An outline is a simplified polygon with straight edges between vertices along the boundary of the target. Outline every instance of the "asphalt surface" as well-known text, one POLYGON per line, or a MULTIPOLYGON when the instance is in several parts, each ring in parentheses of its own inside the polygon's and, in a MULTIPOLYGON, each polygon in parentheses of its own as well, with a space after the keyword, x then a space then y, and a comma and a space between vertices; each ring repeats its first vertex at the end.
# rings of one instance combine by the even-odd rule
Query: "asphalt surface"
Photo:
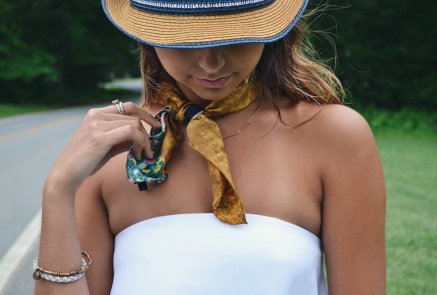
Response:
MULTIPOLYGON (((73 133, 77 129, 88 109, 99 106, 82 107, 30 114, 0 119, 0 228, 1 235, 0 242, 0 276, 10 273, 10 278, 3 281, 3 286, 0 279, 0 295, 20 295, 33 294, 32 259, 38 254, 38 242, 39 228, 35 231, 35 227, 31 227, 35 238, 33 242, 26 241, 27 245, 20 245, 22 234, 31 223, 35 224, 35 218, 41 209, 41 198, 44 181, 49 170, 73 133), (11 264, 5 258, 12 251, 14 255, 11 264), (23 247, 29 250, 19 252, 23 247), (15 254, 14 250, 17 250, 19 254, 15 254)), ((131 89, 138 89, 141 85, 137 82, 128 81, 125 87, 131 89)), ((116 87, 123 87, 123 83, 116 87)))
MULTIPOLYGON (((1 169, 0 186, 0 232, 2 233, 0 241, 0 256, 3 257, 8 250, 13 247, 17 238, 41 208, 41 195, 45 177, 58 155, 82 120, 89 107, 71 109, 25 115, 0 120, 0 165, 1 169)), ((32 270, 31 257, 37 253, 37 242, 29 253, 23 253, 24 257, 16 257, 23 260, 15 275, 14 280, 10 281, 4 290, 0 290, 1 294, 33 294, 32 270)))

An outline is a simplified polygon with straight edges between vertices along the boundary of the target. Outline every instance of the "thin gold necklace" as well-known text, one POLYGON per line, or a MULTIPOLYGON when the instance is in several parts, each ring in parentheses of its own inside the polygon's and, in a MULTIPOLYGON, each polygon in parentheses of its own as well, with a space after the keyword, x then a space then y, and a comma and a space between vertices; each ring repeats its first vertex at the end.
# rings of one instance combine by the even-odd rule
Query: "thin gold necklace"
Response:
POLYGON ((223 140, 233 137, 237 135, 243 131, 252 121, 254 117, 254 116, 259 108, 261 104, 261 101, 260 101, 250 116, 248 120, 240 129, 233 133, 229 135, 225 136, 223 136, 223 140))
MULTIPOLYGON (((225 140, 227 139, 235 136, 242 132, 252 121, 261 104, 261 100, 251 114, 248 120, 240 129, 229 135, 225 136, 223 136, 223 140, 225 140)), ((186 140, 186 137, 181 138, 184 140, 186 140)))

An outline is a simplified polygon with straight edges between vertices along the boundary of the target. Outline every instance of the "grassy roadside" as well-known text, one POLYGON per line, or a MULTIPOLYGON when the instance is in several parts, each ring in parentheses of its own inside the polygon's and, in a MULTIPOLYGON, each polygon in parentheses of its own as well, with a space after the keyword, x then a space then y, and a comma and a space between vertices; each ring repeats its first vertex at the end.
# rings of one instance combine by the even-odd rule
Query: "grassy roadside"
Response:
POLYGON ((110 104, 112 100, 120 98, 124 101, 131 101, 136 100, 140 95, 138 90, 123 89, 119 84, 125 82, 129 83, 135 79, 126 79, 124 80, 118 80, 113 83, 102 84, 102 87, 85 93, 79 90, 75 92, 71 91, 62 95, 56 94, 51 96, 47 94, 47 103, 39 105, 37 104, 12 104, 0 103, 0 119, 2 118, 29 113, 42 111, 55 110, 61 108, 73 107, 101 103, 105 103, 110 104))
POLYGON ((393 134, 376 135, 376 137, 385 173, 387 189, 387 219, 386 230, 387 252, 387 289, 389 295, 432 294, 437 294, 437 286, 435 282, 435 275, 437 271, 437 224, 436 220, 437 200, 437 136, 431 134, 427 136, 422 135, 418 136, 393 134))
POLYGON ((0 103, 0 119, 3 118, 18 115, 29 113, 52 110, 54 108, 53 107, 37 105, 18 105, 6 104, 0 103))
POLYGON ((437 119, 436 112, 429 112, 405 110, 395 112, 368 109, 360 111, 370 124, 375 135, 383 166, 386 180, 387 200, 386 235, 387 265, 387 295, 426 295, 437 294, 437 285, 434 278, 437 273, 437 168, 437 119))

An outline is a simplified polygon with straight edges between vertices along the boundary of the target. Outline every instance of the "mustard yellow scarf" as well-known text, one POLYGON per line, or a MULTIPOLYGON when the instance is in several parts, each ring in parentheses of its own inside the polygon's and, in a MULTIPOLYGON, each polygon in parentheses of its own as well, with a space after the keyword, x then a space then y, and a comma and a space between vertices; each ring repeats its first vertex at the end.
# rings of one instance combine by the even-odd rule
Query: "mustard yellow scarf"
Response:
POLYGON ((191 148, 207 160, 213 196, 213 212, 218 219, 229 224, 241 224, 246 222, 243 206, 238 193, 233 182, 230 170, 228 157, 224 148, 223 137, 218 125, 212 118, 223 115, 240 111, 249 106, 257 97, 259 93, 258 83, 251 78, 247 78, 226 98, 212 102, 203 109, 196 105, 189 102, 173 84, 169 83, 160 84, 154 100, 164 105, 165 109, 158 114, 162 124, 161 129, 151 131, 152 149, 154 153, 154 160, 143 159, 136 161, 131 150, 128 156, 127 170, 129 180, 133 183, 160 183, 166 179, 165 166, 171 156, 171 152, 178 144, 182 138, 180 127, 180 122, 187 123, 187 139, 191 148))

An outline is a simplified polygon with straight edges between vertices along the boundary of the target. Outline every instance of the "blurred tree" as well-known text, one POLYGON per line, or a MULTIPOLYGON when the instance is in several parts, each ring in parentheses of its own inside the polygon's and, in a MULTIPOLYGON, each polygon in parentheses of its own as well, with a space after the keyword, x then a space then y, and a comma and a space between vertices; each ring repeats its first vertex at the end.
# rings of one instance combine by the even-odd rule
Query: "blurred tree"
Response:
MULTIPOLYGON (((18 81, 25 83, 37 84, 49 82, 57 80, 57 72, 54 66, 54 57, 36 46, 31 46, 22 39, 22 32, 20 24, 15 21, 12 4, 0 0, 0 81, 1 93, 10 97, 14 97, 24 92, 20 88, 18 81)), ((33 85, 34 88, 38 85, 33 85)))
MULTIPOLYGON (((351 94, 353 102, 362 106, 371 105, 392 109, 397 109, 405 106, 422 109, 437 109, 437 55, 433 51, 437 44, 437 27, 434 23, 434 14, 437 9, 437 2, 429 0, 418 2, 403 0, 388 0, 384 1, 372 0, 361 1, 343 0, 333 0, 329 3, 343 8, 331 10, 315 24, 319 28, 335 27, 338 38, 334 38, 337 44, 338 54, 336 71, 351 94)), ((328 57, 334 53, 329 49, 330 45, 325 42, 322 46, 328 57)))
MULTIPOLYGON (((110 74, 118 75, 131 73, 137 69, 136 56, 132 54, 134 42, 120 33, 108 22, 101 7, 100 1, 86 1, 74 0, 68 1, 42 0, 26 1, 22 0, 10 1, 6 4, 1 0, 0 15, 8 17, 0 20, 0 33, 8 38, 5 42, 10 50, 9 56, 0 56, 2 65, 3 60, 7 60, 8 72, 1 68, 0 85, 7 88, 15 88, 22 83, 34 89, 34 93, 27 91, 20 96, 22 100, 36 102, 47 98, 42 95, 48 90, 52 93, 60 93, 68 91, 95 89, 98 82, 108 80, 110 74), (13 54, 16 59, 9 59, 13 54), (30 77, 30 71, 34 76, 30 77), (45 79, 36 79, 40 77, 45 79)), ((16 100, 16 97, 4 97, 9 91, 1 91, 0 96, 1 100, 16 100)))
MULTIPOLYGON (((14 1, 0 0, 0 101, 40 102, 56 98, 56 94, 83 91, 94 88, 98 82, 106 80, 113 74, 119 76, 128 73, 138 75, 137 56, 133 53, 136 44, 118 31, 106 18, 98 0, 89 1, 75 0, 64 1, 52 0, 14 1)), ((331 27, 337 27, 332 30, 338 37, 334 39, 338 50, 336 71, 351 94, 353 103, 361 106, 374 105, 381 107, 395 109, 405 106, 421 109, 437 109, 437 72, 437 55, 432 51, 436 47, 437 33, 433 14, 437 9, 437 1, 425 0, 420 3, 404 0, 369 0, 363 1, 341 0, 320 0, 312 3, 313 7, 326 2, 343 8, 329 10, 314 23, 315 28, 326 30, 331 27)), ((316 45, 320 50, 322 59, 335 55, 328 43, 315 38, 316 45)))
POLYGON ((0 78, 7 80, 11 80, 19 78, 25 80, 29 80, 41 77, 44 77, 48 80, 52 80, 56 78, 56 72, 53 68, 53 57, 49 55, 42 50, 36 47, 31 47, 21 39, 20 28, 13 22, 14 20, 10 16, 11 8, 8 4, 0 2, 0 78))

